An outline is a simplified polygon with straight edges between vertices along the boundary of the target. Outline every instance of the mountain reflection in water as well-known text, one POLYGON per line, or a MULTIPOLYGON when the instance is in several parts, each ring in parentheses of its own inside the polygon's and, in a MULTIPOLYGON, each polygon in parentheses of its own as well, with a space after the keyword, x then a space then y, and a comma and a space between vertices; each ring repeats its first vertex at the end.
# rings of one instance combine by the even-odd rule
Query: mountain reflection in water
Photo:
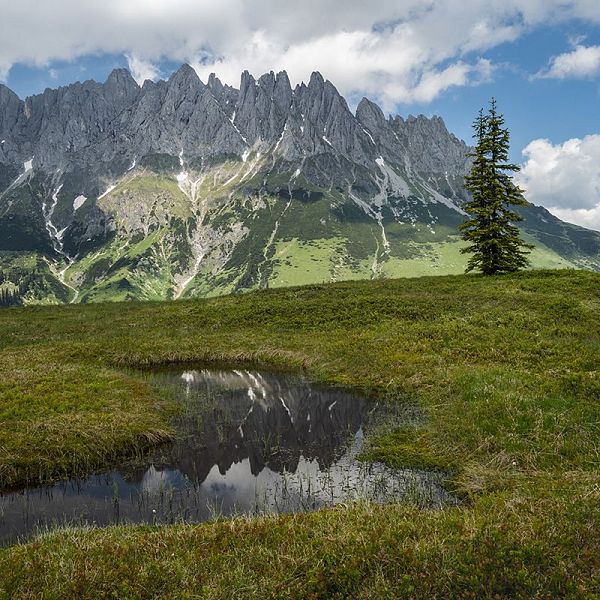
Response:
POLYGON ((154 374, 151 379, 177 397, 183 408, 176 422, 177 440, 160 448, 141 461, 124 463, 110 472, 0 495, 0 543, 5 544, 49 526, 68 523, 93 523, 99 525, 124 522, 169 523, 179 521, 201 522, 222 515, 270 512, 280 513, 313 509, 357 498, 379 501, 408 500, 433 508, 455 501, 441 486, 441 474, 410 470, 392 470, 380 464, 370 464, 355 460, 363 441, 363 429, 378 406, 365 399, 339 390, 313 386, 300 377, 255 371, 203 369, 154 374))

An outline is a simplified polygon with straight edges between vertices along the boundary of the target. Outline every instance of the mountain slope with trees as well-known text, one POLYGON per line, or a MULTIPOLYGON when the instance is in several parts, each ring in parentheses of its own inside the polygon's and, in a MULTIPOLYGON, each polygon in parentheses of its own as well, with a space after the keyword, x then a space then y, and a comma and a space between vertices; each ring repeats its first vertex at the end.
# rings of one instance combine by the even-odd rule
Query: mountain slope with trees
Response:
MULTIPOLYGON (((465 218, 463 203, 469 199, 463 181, 470 168, 467 145, 448 132, 441 118, 385 116, 377 105, 364 98, 353 113, 332 83, 315 72, 308 83, 292 87, 285 72, 265 74, 258 79, 243 72, 239 90, 225 85, 212 75, 204 84, 191 67, 184 65, 166 81, 136 83, 127 70, 115 70, 104 83, 77 83, 22 100, 0 84, 0 259, 6 276, 23 264, 35 264, 34 277, 21 298, 25 303, 174 298, 189 296, 210 296, 259 288, 328 281, 462 272, 465 264, 458 228, 465 218)), ((536 246, 530 258, 533 266, 600 269, 600 233, 564 223, 545 210, 531 205, 524 208, 521 232, 536 246)))

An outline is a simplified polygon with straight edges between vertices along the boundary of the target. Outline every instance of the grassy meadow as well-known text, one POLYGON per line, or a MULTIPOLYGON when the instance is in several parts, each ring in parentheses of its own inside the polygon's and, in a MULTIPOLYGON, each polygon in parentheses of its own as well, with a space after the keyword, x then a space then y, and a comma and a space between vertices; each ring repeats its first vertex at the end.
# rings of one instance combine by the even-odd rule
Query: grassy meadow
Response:
POLYGON ((143 526, 58 530, 0 551, 0 598, 493 598, 600 598, 600 273, 566 270, 535 271, 499 277, 453 276, 350 282, 282 289, 204 300, 0 309, 0 488, 11 488, 104 467, 123 455, 139 452, 172 436, 170 424, 175 408, 130 367, 205 361, 221 361, 303 370, 310 379, 344 386, 394 402, 418 404, 425 416, 424 424, 391 431, 371 441, 367 457, 393 465, 438 468, 451 472, 450 485, 465 498, 463 506, 434 511, 399 505, 352 504, 309 514, 218 521, 201 525, 143 526))

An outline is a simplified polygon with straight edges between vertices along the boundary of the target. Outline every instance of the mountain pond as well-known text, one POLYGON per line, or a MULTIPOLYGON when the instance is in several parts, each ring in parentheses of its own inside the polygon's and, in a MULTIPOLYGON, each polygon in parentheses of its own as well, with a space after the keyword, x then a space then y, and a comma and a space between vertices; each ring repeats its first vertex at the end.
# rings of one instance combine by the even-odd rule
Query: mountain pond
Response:
POLYGON ((307 511, 359 499, 381 502, 408 501, 423 507, 438 508, 458 502, 443 486, 444 474, 414 469, 392 469, 382 464, 358 461, 366 430, 389 417, 390 406, 338 389, 312 385, 301 376, 252 370, 224 370, 199 368, 161 371, 146 375, 150 381, 176 397, 183 407, 175 421, 177 435, 174 442, 160 446, 140 459, 124 461, 111 470, 92 475, 0 494, 0 545, 6 545, 58 526, 91 524, 100 525, 131 523, 168 524, 178 522, 201 522, 221 517, 307 511))

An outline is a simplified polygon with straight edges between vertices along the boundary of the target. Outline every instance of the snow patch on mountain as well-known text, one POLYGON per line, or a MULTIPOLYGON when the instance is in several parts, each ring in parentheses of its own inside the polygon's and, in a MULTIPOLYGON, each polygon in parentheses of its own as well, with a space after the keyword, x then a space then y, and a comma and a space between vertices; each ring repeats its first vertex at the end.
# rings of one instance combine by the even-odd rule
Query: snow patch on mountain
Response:
POLYGON ((77 211, 86 202, 87 198, 87 197, 83 195, 79 195, 74 199, 73 203, 73 207, 74 211, 77 211))
POLYGON ((110 185, 99 197, 98 195, 98 200, 99 200, 103 198, 112 192, 116 187, 116 185, 110 185))

